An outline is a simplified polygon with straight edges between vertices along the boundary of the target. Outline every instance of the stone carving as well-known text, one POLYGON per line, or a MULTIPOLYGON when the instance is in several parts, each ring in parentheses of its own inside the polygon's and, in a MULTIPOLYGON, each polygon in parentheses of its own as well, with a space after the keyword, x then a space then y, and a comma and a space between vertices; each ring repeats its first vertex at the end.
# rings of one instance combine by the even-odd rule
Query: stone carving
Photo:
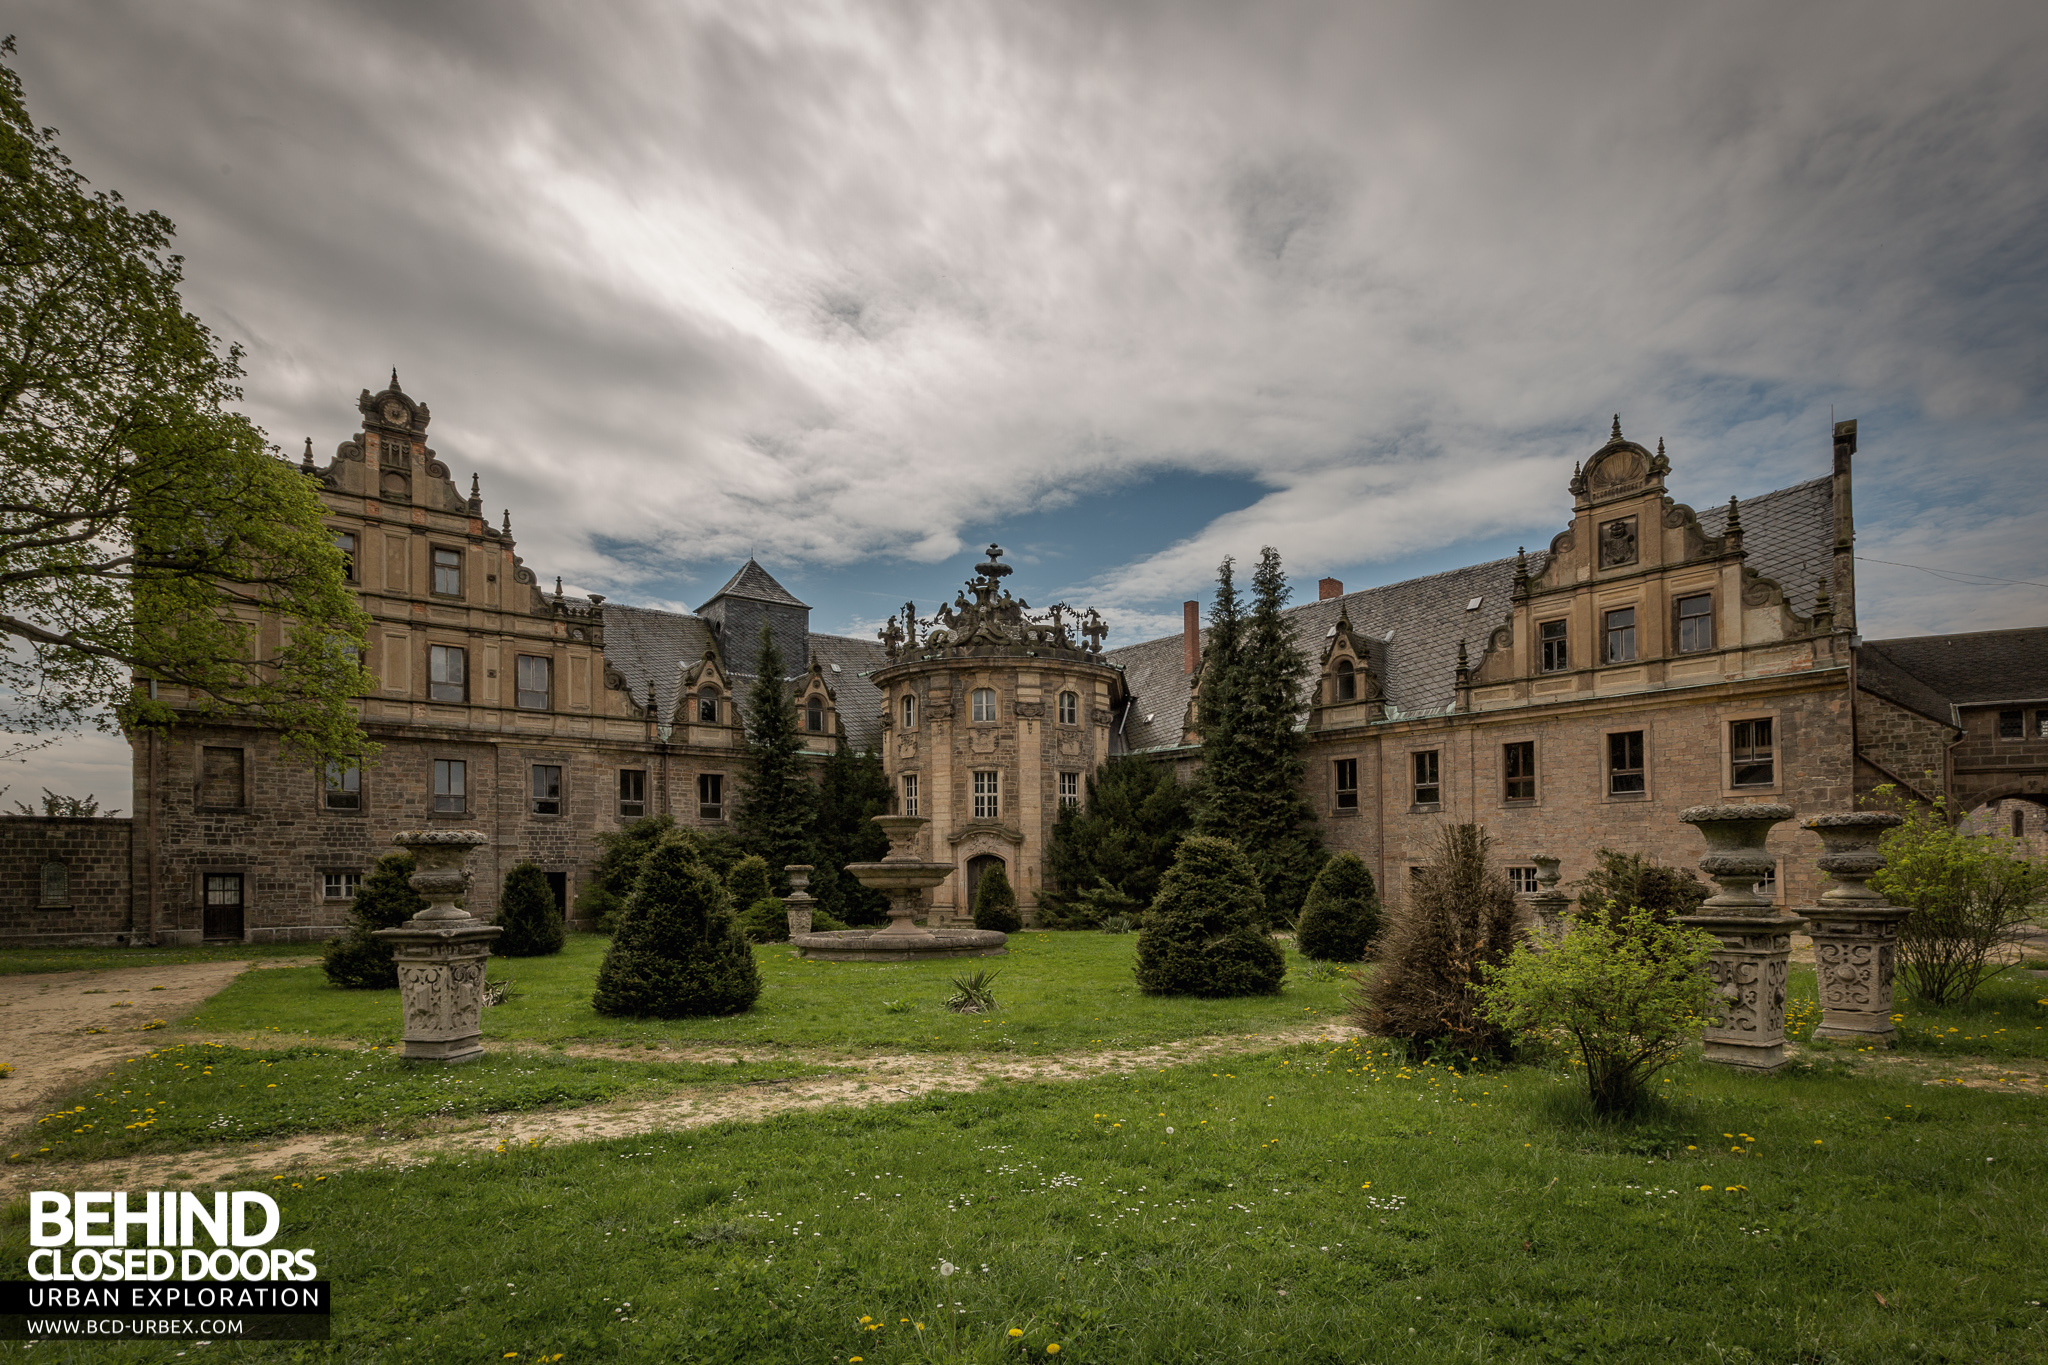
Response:
POLYGON ((792 940, 811 932, 815 900, 807 893, 808 881, 814 865, 785 865, 791 890, 784 900, 789 934, 792 940))
POLYGON ((1057 603, 1039 613, 1032 612, 1027 601, 1013 596, 1001 583, 1014 569, 1001 561, 1002 547, 990 544, 986 561, 976 566, 976 574, 950 604, 941 604, 929 618, 918 618, 913 605, 907 602, 900 617, 892 616, 876 634, 891 661, 916 658, 930 659, 979 650, 1021 649, 1034 653, 1099 656, 1108 627, 1092 608, 1081 614, 1066 603, 1057 603), (1078 621, 1078 632, 1069 626, 1078 621), (1077 643, 1076 634, 1087 643, 1077 643))
POLYGON ((1897 1037, 1891 1020, 1898 931, 1909 910, 1892 906, 1866 883, 1885 863, 1877 844, 1885 832, 1903 822, 1900 816, 1886 812, 1868 811, 1813 816, 1801 826, 1821 838, 1826 849, 1816 864, 1836 882, 1806 912, 1812 924, 1817 983, 1823 1015, 1814 1037, 1890 1046, 1897 1037))
POLYGON ((1599 544, 1600 568, 1611 568, 1635 563, 1638 556, 1636 521, 1635 517, 1625 517, 1603 523, 1600 529, 1599 544))
POLYGON ((1755 884, 1777 866, 1765 848, 1771 827, 1794 816, 1791 808, 1777 803, 1696 806, 1680 812, 1679 819, 1700 829, 1710 849, 1698 864, 1721 889, 1694 914, 1679 917, 1682 923, 1711 933, 1719 944, 1707 967, 1720 1003, 1720 1016, 1706 1027, 1703 1042, 1705 1060, 1762 1071, 1777 1070, 1786 1060, 1783 1025, 1791 933, 1807 924, 1800 916, 1778 913, 1775 906, 1755 893, 1755 884))
POLYGON ((1595 496, 1623 490, 1642 481, 1648 471, 1645 462, 1634 449, 1624 448, 1596 462, 1587 477, 1595 496))
POLYGON ((492 942, 503 932, 498 926, 479 923, 457 904, 469 885, 463 865, 471 851, 489 840, 476 831, 428 830, 396 834, 393 842, 413 852, 417 866, 409 882, 430 904, 400 927, 377 931, 374 937, 392 946, 400 983, 404 1029, 403 1058, 451 1063, 471 1060, 481 1055, 481 1018, 487 961, 492 942))
POLYGON ((1770 580, 1759 576, 1747 575, 1742 590, 1742 600, 1745 605, 1751 607, 1761 607, 1769 605, 1780 599, 1777 585, 1770 580))

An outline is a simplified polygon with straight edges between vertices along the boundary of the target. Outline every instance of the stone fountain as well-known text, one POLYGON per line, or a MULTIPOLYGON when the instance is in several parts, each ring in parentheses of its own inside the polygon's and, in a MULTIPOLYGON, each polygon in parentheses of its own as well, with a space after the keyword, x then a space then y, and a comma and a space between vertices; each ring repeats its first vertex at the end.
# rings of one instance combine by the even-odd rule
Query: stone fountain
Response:
POLYGON ((1684 809, 1677 818, 1700 829, 1710 850, 1697 864, 1721 889, 1693 914, 1678 917, 1683 924, 1712 934, 1719 943, 1707 966, 1721 1004, 1721 1016, 1704 1029, 1703 1059, 1758 1071, 1773 1071, 1785 1064, 1784 1022, 1791 936, 1808 922, 1797 915, 1780 914, 1772 903, 1755 893, 1756 883, 1773 872, 1777 864, 1765 849, 1771 827, 1793 817, 1793 808, 1783 804, 1758 803, 1701 806, 1684 809))
POLYGON ((849 864, 845 869, 864 886, 884 891, 890 898, 890 922, 885 928, 794 934, 791 940, 805 958, 833 961, 905 961, 932 958, 1006 955, 1007 934, 975 929, 927 929, 914 923, 922 893, 941 882, 955 870, 952 863, 925 862, 916 857, 915 840, 929 820, 918 816, 884 815, 872 817, 890 838, 890 852, 881 862, 849 864))
POLYGON ((465 1062, 481 1056, 481 1019, 487 963, 493 942, 504 932, 499 926, 478 922, 459 905, 469 883, 464 865, 470 852, 489 841, 486 835, 477 831, 433 830, 398 833, 392 841, 415 855, 416 868, 409 882, 430 904, 400 927, 376 931, 372 937, 392 947, 403 999, 403 1059, 448 1063, 465 1062))
POLYGON ((1816 815, 1802 822, 1802 827, 1820 837, 1826 847, 1816 865, 1836 881, 1806 913, 1811 921, 1822 1020, 1813 1037, 1890 1047, 1897 1032, 1892 1021, 1894 967, 1900 926, 1911 910, 1891 905, 1866 883, 1885 863, 1877 844, 1885 832, 1903 823, 1903 817, 1889 812, 1867 811, 1816 815))

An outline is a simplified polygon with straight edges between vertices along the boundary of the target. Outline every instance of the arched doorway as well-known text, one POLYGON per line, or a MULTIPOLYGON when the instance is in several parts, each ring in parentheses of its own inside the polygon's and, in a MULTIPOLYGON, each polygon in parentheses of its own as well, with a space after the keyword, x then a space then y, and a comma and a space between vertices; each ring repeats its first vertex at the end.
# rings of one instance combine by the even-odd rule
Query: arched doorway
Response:
POLYGON ((967 865, 967 901, 961 912, 971 919, 981 877, 993 868, 1003 868, 1007 874, 1006 861, 994 854, 982 854, 969 859, 967 865))

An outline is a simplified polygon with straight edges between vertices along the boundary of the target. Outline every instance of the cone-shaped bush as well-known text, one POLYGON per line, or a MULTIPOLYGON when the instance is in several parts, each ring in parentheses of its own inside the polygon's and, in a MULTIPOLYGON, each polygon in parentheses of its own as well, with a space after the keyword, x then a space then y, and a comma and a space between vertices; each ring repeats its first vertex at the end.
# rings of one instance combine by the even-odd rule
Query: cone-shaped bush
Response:
POLYGON ((1233 842, 1212 836, 1190 836, 1180 843, 1173 866, 1161 880, 1159 892, 1140 932, 1136 952, 1136 977, 1141 991, 1150 994, 1192 995, 1210 998, 1279 993, 1285 970, 1284 954, 1264 930, 1265 900, 1252 866, 1233 842))
POLYGON ((1354 853, 1337 853, 1324 866, 1312 886, 1296 926, 1296 947, 1303 956, 1320 961, 1362 962, 1380 931, 1380 910, 1371 873, 1354 853))
POLYGON ((772 895, 771 872, 766 859, 757 855, 749 855, 736 863, 724 876, 725 886, 735 908, 743 913, 750 910, 759 901, 772 895))
POLYGON ((763 894, 754 900, 738 918, 743 935, 751 942, 759 944, 782 942, 789 940, 787 906, 781 898, 763 894))
POLYGON ((1016 933, 1023 927, 1017 909, 1014 890, 1003 867, 999 863, 986 870, 978 880, 972 912, 975 928, 1006 933, 1016 933))
POLYGON ((415 869, 414 856, 400 850, 383 856, 362 884, 350 907, 348 930, 344 936, 328 942, 323 953, 322 967, 333 986, 354 989, 396 989, 398 982, 391 948, 369 936, 376 930, 397 927, 428 906, 426 901, 411 886, 408 879, 415 869))
POLYGON ((531 957, 558 953, 564 945, 565 928, 545 873, 535 862, 522 861, 506 875, 496 922, 504 931, 492 946, 494 955, 509 957, 531 957))
POLYGON ((1478 825, 1454 825, 1442 831, 1433 861, 1419 870, 1411 882, 1407 905, 1391 913, 1376 951, 1381 963, 1355 1007, 1356 1021, 1370 1033, 1403 1039, 1417 1046, 1447 1050, 1461 1062, 1471 1056, 1507 1057, 1511 1035, 1483 1012, 1484 968, 1505 962, 1516 943, 1516 898, 1507 877, 1489 861, 1490 839, 1478 825))
POLYGON ((600 1015, 668 1018, 735 1014, 749 1009, 763 988, 750 946, 739 929, 727 891, 714 874, 692 859, 686 841, 664 840, 645 856, 636 885, 619 915, 617 927, 599 972, 592 1003, 600 1015))

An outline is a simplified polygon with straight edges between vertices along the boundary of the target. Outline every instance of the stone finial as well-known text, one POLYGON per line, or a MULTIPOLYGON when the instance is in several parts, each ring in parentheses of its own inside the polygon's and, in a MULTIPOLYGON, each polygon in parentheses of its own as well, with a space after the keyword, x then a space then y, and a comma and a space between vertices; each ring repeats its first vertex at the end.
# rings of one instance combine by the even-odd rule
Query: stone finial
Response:
POLYGON ((1526 596, 1529 590, 1529 576, 1525 548, 1518 546, 1512 591, 1515 596, 1526 596))
POLYGON ((314 469, 314 460, 311 439, 309 435, 305 440, 301 465, 302 469, 309 472, 314 469))
POLYGON ((394 364, 392 368, 389 389, 395 392, 401 391, 398 375, 394 364))
POLYGON ((1817 579, 1815 608, 1813 615, 1815 631, 1827 631, 1832 629, 1833 615, 1832 600, 1827 578, 1823 576, 1817 579))
POLYGON ((1458 645, 1457 666, 1461 673, 1469 668, 1469 661, 1467 643, 1465 639, 1461 638, 1458 645))
POLYGON ((563 579, 558 575, 555 582, 554 601, 558 604, 562 603, 563 599, 563 579))
POLYGON ((1619 441, 1623 439, 1618 413, 1613 415, 1613 420, 1610 439, 1614 441, 1619 441))
POLYGON ((508 508, 503 511, 502 535, 509 537, 512 532, 509 509, 508 508))

